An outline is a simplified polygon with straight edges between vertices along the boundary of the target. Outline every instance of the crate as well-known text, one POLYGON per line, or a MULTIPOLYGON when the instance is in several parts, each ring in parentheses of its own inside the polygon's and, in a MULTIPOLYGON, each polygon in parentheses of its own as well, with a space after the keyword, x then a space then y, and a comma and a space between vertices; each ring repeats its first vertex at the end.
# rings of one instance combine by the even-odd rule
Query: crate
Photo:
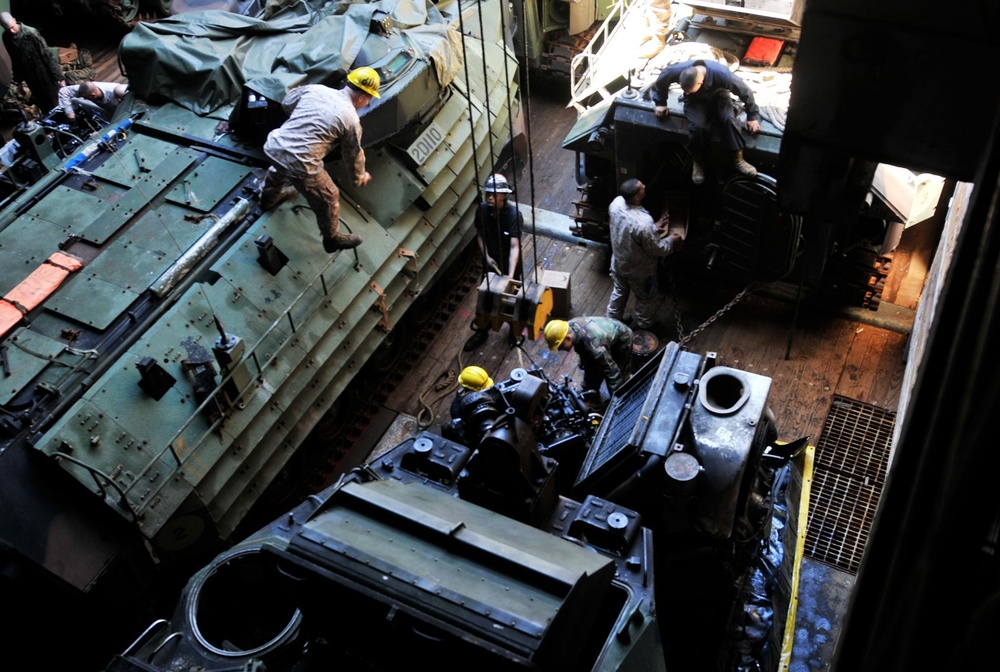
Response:
POLYGON ((539 283, 551 289, 553 294, 553 305, 552 318, 568 319, 571 315, 572 304, 571 299, 571 273, 546 269, 539 269, 539 283))

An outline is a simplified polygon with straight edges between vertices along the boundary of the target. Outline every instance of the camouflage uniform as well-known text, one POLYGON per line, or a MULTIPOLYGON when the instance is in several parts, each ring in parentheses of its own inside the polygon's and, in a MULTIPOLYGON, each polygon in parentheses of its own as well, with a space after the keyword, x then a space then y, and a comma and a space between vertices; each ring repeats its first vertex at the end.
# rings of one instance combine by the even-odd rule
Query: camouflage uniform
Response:
POLYGON ((645 208, 638 204, 629 203, 623 196, 617 196, 609 207, 609 224, 612 252, 611 273, 613 281, 613 289, 606 311, 606 317, 622 320, 631 292, 636 296, 634 311, 637 329, 651 330, 658 305, 657 296, 657 276, 659 259, 672 253, 672 239, 661 235, 661 231, 645 208))
POLYGON ((262 203, 274 198, 290 182, 303 194, 315 214, 321 235, 326 239, 335 236, 339 229, 339 190, 325 169, 325 158, 335 144, 339 144, 345 166, 355 185, 360 187, 365 174, 365 154, 361 146, 362 129, 359 116, 352 103, 347 89, 335 89, 322 85, 306 85, 292 90, 282 101, 283 110, 291 116, 284 124, 270 133, 264 146, 264 150, 272 164, 265 178, 261 194, 262 203))
POLYGON ((4 31, 2 39, 11 61, 13 81, 24 81, 32 93, 34 100, 45 115, 59 104, 57 96, 60 83, 63 79, 63 73, 57 57, 49 47, 42 36, 34 28, 18 22, 19 28, 17 35, 13 35, 8 31, 4 31))
POLYGON ((584 374, 583 389, 588 390, 599 390, 601 383, 606 382, 610 393, 614 393, 631 375, 632 344, 633 332, 629 327, 617 320, 604 317, 579 317, 568 320, 569 329, 573 334, 573 349, 577 352, 584 374))
POLYGON ((63 78, 67 85, 74 85, 89 81, 94 81, 97 75, 96 69, 92 67, 93 60, 89 50, 85 48, 80 48, 77 53, 77 58, 67 63, 64 63, 62 67, 63 73, 63 78))

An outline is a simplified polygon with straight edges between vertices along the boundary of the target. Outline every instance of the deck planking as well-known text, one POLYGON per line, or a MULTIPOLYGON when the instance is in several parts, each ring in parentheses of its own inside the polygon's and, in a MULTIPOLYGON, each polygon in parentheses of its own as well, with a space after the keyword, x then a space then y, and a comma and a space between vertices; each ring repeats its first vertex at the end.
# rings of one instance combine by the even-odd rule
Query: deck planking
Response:
MULTIPOLYGON (((782 441, 808 436, 817 442, 834 393, 894 411, 898 409, 908 335, 836 315, 813 306, 796 307, 792 302, 752 292, 685 344, 689 350, 716 353, 718 363, 771 377, 770 403, 782 441)), ((508 376, 511 369, 538 361, 555 380, 565 375, 577 382, 583 381, 573 353, 550 353, 543 341, 525 341, 521 349, 509 349, 504 328, 474 353, 463 353, 462 346, 471 333, 469 325, 475 315, 477 293, 474 286, 455 306, 448 325, 398 384, 383 406, 392 413, 415 417, 421 410, 421 397, 432 403, 433 421, 446 422, 451 396, 433 388, 467 364, 482 364, 495 378, 508 376)), ((581 195, 575 180, 575 154, 562 148, 562 141, 576 119, 575 110, 566 107, 568 93, 549 81, 524 88, 532 94, 522 107, 531 153, 516 181, 518 203, 525 214, 536 208, 571 216, 581 195)), ((606 248, 536 235, 529 230, 522 235, 527 280, 535 280, 534 268, 570 272, 572 315, 603 314, 611 291, 606 248)), ((673 282, 685 336, 731 302, 741 287, 715 286, 698 278, 676 277, 673 282)), ((99 80, 125 82, 128 76, 120 71, 116 51, 123 34, 65 27, 45 34, 53 46, 67 46, 71 42, 91 51, 99 80)), ((664 281, 656 331, 663 342, 678 339, 671 283, 664 281)))

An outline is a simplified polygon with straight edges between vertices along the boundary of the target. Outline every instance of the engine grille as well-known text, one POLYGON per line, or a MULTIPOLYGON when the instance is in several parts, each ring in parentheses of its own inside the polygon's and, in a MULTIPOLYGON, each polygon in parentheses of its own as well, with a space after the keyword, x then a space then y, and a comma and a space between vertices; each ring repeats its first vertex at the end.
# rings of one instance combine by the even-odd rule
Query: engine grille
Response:
POLYGON ((816 447, 805 550, 808 557, 855 574, 858 570, 885 478, 895 420, 894 412, 834 394, 830 411, 825 421, 822 435, 816 447))
POLYGON ((595 468, 612 459, 615 453, 628 445, 632 432, 640 421, 641 412, 655 377, 656 369, 649 369, 648 376, 638 382, 630 394, 617 400, 615 406, 609 414, 611 422, 599 450, 595 468))

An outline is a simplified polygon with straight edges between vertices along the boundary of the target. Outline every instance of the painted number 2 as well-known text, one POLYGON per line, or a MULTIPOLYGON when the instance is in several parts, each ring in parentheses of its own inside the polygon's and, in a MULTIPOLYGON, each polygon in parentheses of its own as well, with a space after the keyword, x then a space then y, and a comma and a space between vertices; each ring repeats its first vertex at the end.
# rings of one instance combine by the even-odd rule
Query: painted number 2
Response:
POLYGON ((409 147, 406 151, 417 164, 423 164, 440 144, 444 139, 444 133, 437 126, 432 123, 409 147))

